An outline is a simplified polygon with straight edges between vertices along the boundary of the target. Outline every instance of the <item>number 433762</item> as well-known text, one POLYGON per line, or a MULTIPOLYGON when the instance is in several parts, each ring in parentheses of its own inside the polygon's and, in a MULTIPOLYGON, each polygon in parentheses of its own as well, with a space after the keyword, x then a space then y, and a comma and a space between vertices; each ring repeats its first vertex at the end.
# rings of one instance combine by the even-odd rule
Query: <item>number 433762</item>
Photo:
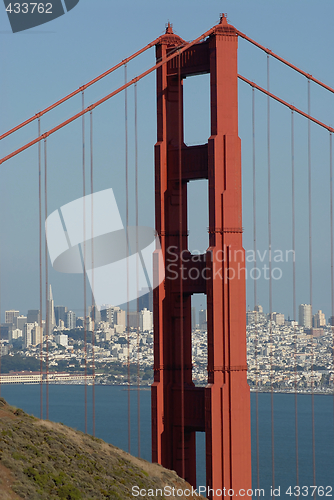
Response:
POLYGON ((41 14, 44 13, 49 14, 47 13, 52 13, 52 3, 21 3, 23 4, 17 3, 9 3, 6 9, 7 12, 16 14, 21 13, 25 14, 30 13, 37 13, 41 14))

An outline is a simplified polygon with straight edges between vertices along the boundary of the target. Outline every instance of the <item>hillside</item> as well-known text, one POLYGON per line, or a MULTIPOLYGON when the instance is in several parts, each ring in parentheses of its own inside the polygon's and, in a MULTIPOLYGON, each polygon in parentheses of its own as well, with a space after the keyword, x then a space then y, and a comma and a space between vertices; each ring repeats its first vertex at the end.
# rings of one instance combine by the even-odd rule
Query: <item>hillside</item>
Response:
POLYGON ((166 498, 172 498, 172 488, 181 489, 187 494, 180 497, 175 490, 175 498, 183 499, 190 498, 203 498, 195 494, 189 496, 187 488, 191 489, 188 484, 177 476, 175 472, 167 470, 160 466, 134 457, 119 449, 98 439, 60 424, 40 420, 8 405, 4 399, 0 397, 0 500, 17 500, 22 498, 32 500, 49 499, 76 500, 111 500, 166 498), (133 486, 145 491, 133 496, 133 486), (169 487, 163 496, 165 486, 169 487))

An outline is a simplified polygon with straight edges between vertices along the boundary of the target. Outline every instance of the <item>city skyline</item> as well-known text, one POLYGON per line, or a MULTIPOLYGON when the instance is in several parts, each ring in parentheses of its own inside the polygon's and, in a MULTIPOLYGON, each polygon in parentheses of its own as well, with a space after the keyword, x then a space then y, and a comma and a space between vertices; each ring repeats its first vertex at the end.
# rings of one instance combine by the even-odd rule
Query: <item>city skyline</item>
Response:
MULTIPOLYGON (((3 71, 0 96, 2 114, 1 131, 3 132, 118 62, 162 33, 168 19, 173 25, 175 32, 186 39, 191 39, 219 21, 220 3, 214 0, 208 5, 191 3, 187 0, 177 5, 157 6, 151 2, 140 7, 129 1, 112 9, 105 1, 101 6, 104 16, 83 0, 73 11, 45 26, 14 35, 10 31, 5 9, 0 17, 1 37, 10 40, 6 53, 1 55, 3 71), (120 19, 126 19, 127 28, 133 35, 124 38, 120 19), (26 84, 23 94, 19 83, 23 78, 26 84), (106 41, 110 41, 111 49, 105 50, 106 41), (62 60, 58 60, 58 50, 62 52, 62 60), (84 35, 88 29, 91 34, 89 39, 84 35), (79 43, 72 47, 73 38, 79 43), (40 44, 42 38, 49 42, 40 44)), ((38 181, 37 148, 17 157, 1 167, 2 187, 0 202, 2 244, 0 250, 1 322, 5 312, 15 300, 19 309, 28 309, 30 297, 39 295, 38 239, 38 181)), ((297 2, 277 6, 260 0, 255 4, 227 1, 224 5, 230 24, 328 84, 334 81, 333 69, 321 55, 324 47, 334 45, 330 21, 334 13, 333 6, 317 5, 317 21, 324 28, 311 39, 308 34, 313 30, 312 2, 305 1, 302 10, 297 2), (278 20, 284 24, 284 37, 278 20)), ((105 111, 94 111, 95 153, 94 190, 114 187, 123 222, 125 217, 124 139, 122 107, 125 95, 119 95, 105 111), (117 127, 109 120, 111 116, 120 123, 117 127)), ((314 309, 323 309, 327 317, 331 315, 329 275, 328 232, 328 167, 327 142, 312 125, 312 136, 321 149, 313 147, 314 193, 316 200, 313 208, 317 217, 314 229, 314 256, 321 254, 314 262, 314 309)), ((278 112, 273 103, 272 112, 273 211, 273 250, 291 251, 290 188, 282 179, 290 175, 289 146, 281 147, 288 134, 289 113, 278 112)), ((49 141, 48 213, 82 195, 80 125, 72 125, 76 147, 71 147, 68 137, 61 132, 49 141), (61 149, 58 141, 64 141, 61 149)), ((139 153, 140 177, 139 181, 140 223, 153 226, 153 146, 156 140, 155 99, 155 77, 151 76, 144 85, 138 85, 139 153)), ((305 125, 296 118, 303 130, 296 135, 296 175, 300 171, 297 181, 297 228, 298 244, 296 249, 297 303, 308 303, 307 219, 305 167, 305 125)), ((240 82, 239 134, 242 141, 244 208, 244 246, 247 252, 252 251, 251 174, 251 91, 240 82)), ((206 141, 209 134, 208 97, 208 78, 202 76, 197 79, 185 79, 185 139, 188 144, 206 141), (198 123, 197 114, 203 119, 198 123)), ((205 181, 190 184, 189 215, 190 220, 189 249, 203 251, 207 248, 207 233, 205 181)), ((49 279, 57 303, 68 303, 76 311, 83 309, 82 276, 56 273, 49 265, 49 279)), ((307 93, 305 81, 300 77, 290 77, 278 63, 273 62, 271 90, 305 110, 307 93)), ((266 87, 266 60, 240 38, 239 43, 240 73, 266 87)), ((259 205, 258 247, 261 257, 268 248, 267 237, 266 202, 259 195, 267 181, 264 145, 257 145, 259 205)), ((292 263, 282 262, 283 280, 273 282, 273 308, 292 316, 292 263)), ((312 87, 312 109, 319 119, 330 123, 332 107, 325 94, 312 87)), ((85 94, 87 104, 123 82, 124 74, 120 72, 85 94)), ((263 124, 267 102, 257 95, 257 141, 266 142, 263 124)), ((2 147, 3 154, 35 135, 36 131, 32 124, 29 132, 8 140, 2 147)), ((62 111, 56 111, 52 117, 44 116, 41 122, 42 131, 62 120, 62 111)), ((264 279, 258 286, 259 299, 267 308, 268 284, 264 279)), ((253 281, 247 280, 247 305, 253 306, 253 281)), ((154 61, 154 53, 142 55, 143 67, 149 67, 154 61)), ((129 120, 133 118, 133 89, 129 89, 129 120)), ((193 298, 197 310, 205 306, 204 297, 193 298)), ((129 77, 138 73, 142 66, 129 66, 129 77)), ((77 100, 71 104, 73 111, 80 109, 81 103, 77 100)), ((130 221, 134 219, 133 198, 130 205, 130 221)), ((130 192, 134 190, 132 170, 130 176, 130 192)), ((133 145, 133 132, 129 131, 129 141, 133 145)), ((130 150, 130 162, 133 167, 133 150, 130 150)), ((253 263, 247 263, 250 272, 253 263)))

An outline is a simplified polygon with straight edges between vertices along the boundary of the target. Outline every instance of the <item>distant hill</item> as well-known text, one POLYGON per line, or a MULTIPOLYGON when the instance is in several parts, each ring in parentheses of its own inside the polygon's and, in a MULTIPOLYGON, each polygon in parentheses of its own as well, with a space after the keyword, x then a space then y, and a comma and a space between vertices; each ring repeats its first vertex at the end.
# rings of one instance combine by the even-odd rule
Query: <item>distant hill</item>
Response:
POLYGON ((135 457, 101 440, 72 429, 61 424, 40 420, 8 405, 4 399, 0 397, 0 500, 17 500, 22 498, 32 500, 49 499, 68 500, 101 500, 150 499, 155 498, 160 499, 177 498, 181 499, 202 498, 195 494, 189 496, 187 489, 191 491, 191 487, 174 472, 167 470, 160 466, 135 457), (183 496, 177 495, 176 489, 186 492, 183 496), (175 495, 172 497, 172 488, 175 488, 175 495))

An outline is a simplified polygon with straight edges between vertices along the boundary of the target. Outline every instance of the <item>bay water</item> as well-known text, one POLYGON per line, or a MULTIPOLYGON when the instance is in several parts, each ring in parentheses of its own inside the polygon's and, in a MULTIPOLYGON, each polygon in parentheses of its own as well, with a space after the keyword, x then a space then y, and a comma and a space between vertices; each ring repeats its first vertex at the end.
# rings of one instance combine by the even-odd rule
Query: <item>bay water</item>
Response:
MULTIPOLYGON (((298 457, 298 483, 296 465, 295 398, 293 394, 273 394, 273 406, 274 450, 272 454, 271 393, 258 393, 258 412, 256 412, 256 395, 251 393, 252 461, 253 489, 262 488, 266 498, 271 497, 273 485, 276 490, 276 496, 283 498, 296 498, 298 491, 296 485, 308 487, 314 484, 313 475, 312 416, 312 395, 297 395, 298 457), (258 427, 258 440, 255 434, 258 427), (274 475, 272 458, 274 456, 274 475)), ((95 386, 95 435, 100 438, 138 456, 138 427, 137 423, 138 395, 137 390, 130 390, 131 437, 128 443, 128 392, 125 386, 95 386)), ((334 429, 333 406, 334 400, 332 395, 314 395, 314 427, 316 490, 317 496, 334 498, 334 429)), ((49 385, 49 420, 62 423, 81 431, 85 430, 85 389, 83 385, 49 385)), ((40 418, 40 385, 2 385, 1 394, 9 404, 19 407, 28 413, 40 418)), ((151 412, 150 389, 139 391, 140 403, 140 457, 151 461, 151 412)), ((205 437, 203 433, 197 433, 197 484, 205 486, 205 437)), ((88 433, 92 433, 92 386, 87 386, 88 433)), ((310 489, 304 488, 300 494, 306 498, 312 498, 310 489)), ((45 407, 46 393, 43 387, 43 417, 46 417, 45 407)))

